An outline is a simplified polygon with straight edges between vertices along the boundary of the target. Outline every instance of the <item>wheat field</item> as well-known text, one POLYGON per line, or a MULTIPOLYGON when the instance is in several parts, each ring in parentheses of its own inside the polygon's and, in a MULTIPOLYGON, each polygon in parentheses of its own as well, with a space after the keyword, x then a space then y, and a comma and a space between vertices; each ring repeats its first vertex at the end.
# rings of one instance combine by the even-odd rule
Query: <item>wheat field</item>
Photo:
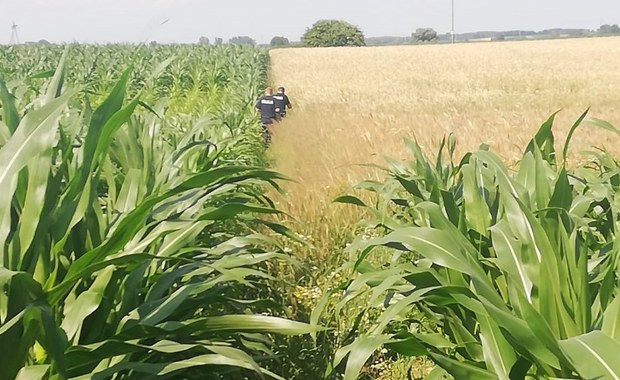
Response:
MULTIPOLYGON (((454 133, 458 139, 460 154, 484 143, 510 161, 515 159, 540 125, 554 112, 560 111, 556 122, 557 140, 561 142, 572 123, 590 106, 590 116, 603 119, 620 127, 620 114, 618 107, 620 84, 620 38, 585 39, 361 48, 284 49, 271 51, 271 80, 274 85, 284 85, 295 106, 289 117, 276 128, 272 153, 277 169, 297 181, 288 186, 283 208, 306 223, 305 229, 317 239, 326 238, 342 225, 349 225, 355 216, 347 209, 330 206, 330 200, 358 181, 374 177, 381 174, 356 164, 381 163, 384 156, 407 159, 403 138, 416 138, 431 153, 445 134, 454 133)), ((617 143, 616 136, 608 132, 588 127, 579 130, 571 146, 574 157, 594 146, 615 150, 617 143)))

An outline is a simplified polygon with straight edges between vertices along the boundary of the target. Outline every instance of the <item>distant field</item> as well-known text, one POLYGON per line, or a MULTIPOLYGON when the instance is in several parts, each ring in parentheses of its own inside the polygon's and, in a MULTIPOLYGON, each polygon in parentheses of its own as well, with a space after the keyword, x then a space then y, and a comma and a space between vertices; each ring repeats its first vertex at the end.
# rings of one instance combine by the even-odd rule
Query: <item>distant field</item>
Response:
MULTIPOLYGON (((290 49, 271 50, 271 77, 273 83, 285 85, 297 108, 277 131, 273 152, 279 169, 299 182, 289 187, 290 211, 304 219, 325 209, 325 202, 348 185, 371 175, 368 170, 350 165, 370 162, 381 163, 383 156, 406 157, 402 138, 415 136, 425 147, 434 149, 442 136, 454 131, 458 139, 461 153, 484 143, 509 160, 514 160, 540 124, 555 111, 561 110, 557 121, 558 141, 562 140, 571 123, 590 106, 592 115, 620 126, 620 69, 620 38, 587 39, 415 46, 359 48, 290 49)), ((572 146, 574 153, 596 146, 617 149, 617 138, 608 132, 587 128, 580 131, 572 146)))

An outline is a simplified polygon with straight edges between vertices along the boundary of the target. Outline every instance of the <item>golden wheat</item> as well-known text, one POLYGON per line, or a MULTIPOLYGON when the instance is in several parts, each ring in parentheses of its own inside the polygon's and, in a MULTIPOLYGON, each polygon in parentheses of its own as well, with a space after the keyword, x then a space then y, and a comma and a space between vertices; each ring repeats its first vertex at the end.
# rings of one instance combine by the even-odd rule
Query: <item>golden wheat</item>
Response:
MULTIPOLYGON (((414 137, 430 150, 435 148, 442 136, 454 131, 459 141, 460 152, 473 149, 484 143, 509 160, 515 159, 539 125, 553 112, 561 110, 557 124, 558 140, 562 140, 571 124, 586 108, 591 107, 591 115, 620 125, 619 101, 620 73, 616 65, 620 60, 620 38, 597 38, 593 39, 567 40, 363 48, 289 49, 271 51, 271 78, 274 84, 284 84, 296 107, 284 123, 277 126, 272 152, 278 169, 298 182, 289 186, 285 210, 307 223, 304 228, 317 239, 334 239, 333 235, 358 217, 349 209, 329 207, 329 201, 350 185, 364 179, 376 177, 379 173, 354 164, 381 163, 384 156, 407 158, 402 139, 414 137)), ((615 135, 585 127, 579 132, 572 145, 573 153, 595 146, 616 149, 615 135)))

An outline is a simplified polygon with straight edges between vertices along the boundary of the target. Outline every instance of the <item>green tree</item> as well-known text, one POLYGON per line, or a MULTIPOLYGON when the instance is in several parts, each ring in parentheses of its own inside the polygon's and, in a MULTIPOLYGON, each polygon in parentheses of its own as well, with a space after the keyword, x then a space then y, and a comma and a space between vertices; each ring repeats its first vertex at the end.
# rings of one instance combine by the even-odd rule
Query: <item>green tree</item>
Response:
POLYGON ((276 36, 271 40, 270 44, 272 47, 289 46, 290 44, 290 42, 287 37, 276 36))
POLYGON ((412 35, 412 37, 414 41, 423 42, 431 42, 437 40, 437 33, 434 29, 430 28, 418 28, 412 35))
POLYGON ((311 28, 307 29, 302 38, 303 45, 313 47, 357 46, 365 46, 365 41, 363 33, 358 27, 343 21, 335 20, 320 20, 314 24, 311 28))
POLYGON ((246 45, 255 46, 256 44, 255 40, 248 36, 237 36, 230 39, 229 38, 229 43, 231 44, 242 45, 246 45))
POLYGON ((605 25, 601 25, 598 31, 601 34, 620 34, 620 26, 617 24, 609 25, 611 24, 603 24, 605 25))

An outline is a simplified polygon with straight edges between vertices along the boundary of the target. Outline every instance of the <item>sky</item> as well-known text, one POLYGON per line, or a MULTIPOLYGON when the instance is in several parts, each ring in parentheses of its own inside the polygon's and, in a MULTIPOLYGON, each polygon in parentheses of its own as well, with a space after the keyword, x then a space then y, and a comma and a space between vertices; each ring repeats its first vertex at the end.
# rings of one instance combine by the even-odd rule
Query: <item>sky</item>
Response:
MULTIPOLYGON (((8 43, 11 36, 11 26, 14 21, 18 26, 19 39, 23 42, 45 39, 51 42, 143 42, 147 41, 192 43, 204 36, 211 38, 220 37, 226 40, 234 36, 247 35, 262 43, 268 43, 274 35, 283 36, 293 41, 299 40, 304 31, 319 19, 342 19, 360 27, 367 37, 386 36, 408 36, 418 27, 431 27, 441 34, 451 30, 451 0, 292 0, 286 1, 212 0, 0 0, 0 44, 8 43)), ((596 29, 602 24, 620 24, 620 0, 453 0, 455 5, 455 32, 512 30, 516 29, 537 31, 550 28, 581 28, 596 29)))

